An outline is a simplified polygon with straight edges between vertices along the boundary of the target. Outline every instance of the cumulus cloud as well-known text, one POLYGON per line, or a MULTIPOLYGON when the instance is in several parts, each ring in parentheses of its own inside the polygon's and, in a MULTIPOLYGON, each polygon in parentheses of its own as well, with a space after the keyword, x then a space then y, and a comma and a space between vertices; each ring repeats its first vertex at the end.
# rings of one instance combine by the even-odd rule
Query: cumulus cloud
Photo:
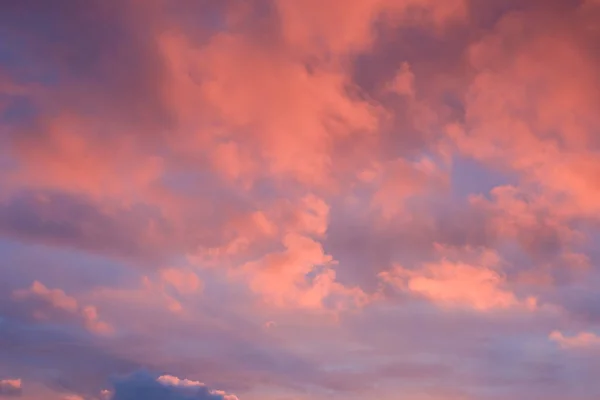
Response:
POLYGON ((442 258, 439 262, 424 264, 421 268, 410 270, 397 265, 393 270, 380 273, 381 280, 400 289, 423 297, 443 306, 460 306, 472 308, 481 311, 510 308, 521 305, 531 308, 536 308, 536 300, 532 297, 520 302, 515 294, 506 288, 506 280, 498 266, 500 260, 495 252, 483 251, 474 264, 442 258))
MULTIPOLYGON (((110 374, 145 366, 222 383, 242 397, 358 397, 387 398, 395 396, 494 400, 498 398, 598 399, 595 380, 579 371, 568 354, 559 368, 550 341, 565 349, 595 348, 600 227, 600 113, 599 1, 595 0, 275 0, 87 1, 85 6, 69 1, 4 0, 0 18, 0 146, 0 253, 8 259, 0 271, 0 343, 0 374, 17 373, 35 398, 53 397, 29 382, 40 381, 50 390, 96 399, 110 374), (419 382, 389 378, 413 374, 419 382), (440 364, 419 371, 433 358, 440 364), (459 366, 449 380, 448 365, 459 366), (391 365, 400 357, 407 365, 391 365)), ((192 380, 141 373, 117 381, 112 398, 235 399, 192 380)))
POLYGON ((169 375, 156 376, 144 371, 139 371, 127 377, 115 381, 114 386, 114 392, 110 400, 136 400, 140 399, 165 400, 169 399, 186 400, 238 400, 237 396, 218 390, 213 390, 208 388, 202 383, 169 375))

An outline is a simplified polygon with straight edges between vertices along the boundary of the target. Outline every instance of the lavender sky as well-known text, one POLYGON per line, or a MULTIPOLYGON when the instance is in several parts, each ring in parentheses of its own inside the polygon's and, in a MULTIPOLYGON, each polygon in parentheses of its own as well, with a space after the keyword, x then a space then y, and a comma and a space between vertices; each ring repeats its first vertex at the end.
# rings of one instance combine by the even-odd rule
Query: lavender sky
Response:
POLYGON ((0 8, 0 397, 28 400, 598 400, 600 392, 600 96, 600 0, 2 0, 0 8))

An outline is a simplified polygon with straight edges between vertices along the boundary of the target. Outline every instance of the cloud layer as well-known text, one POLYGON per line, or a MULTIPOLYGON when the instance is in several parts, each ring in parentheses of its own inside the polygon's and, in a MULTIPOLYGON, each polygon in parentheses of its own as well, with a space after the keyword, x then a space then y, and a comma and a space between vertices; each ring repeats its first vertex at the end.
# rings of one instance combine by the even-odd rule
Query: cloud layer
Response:
POLYGON ((0 11, 0 121, 0 391, 0 395, 36 399, 346 399, 383 398, 492 400, 530 398, 590 400, 598 398, 600 311, 598 307, 599 260, 600 88, 600 2, 593 0, 326 0, 313 0, 87 1, 85 6, 68 1, 7 0, 0 11))

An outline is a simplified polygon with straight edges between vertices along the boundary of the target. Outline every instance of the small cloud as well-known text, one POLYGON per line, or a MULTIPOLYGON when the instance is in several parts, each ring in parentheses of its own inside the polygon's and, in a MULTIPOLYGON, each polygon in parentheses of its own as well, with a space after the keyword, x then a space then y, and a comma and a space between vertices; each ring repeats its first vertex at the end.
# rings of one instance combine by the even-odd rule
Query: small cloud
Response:
POLYGON ((400 95, 404 95, 406 96, 413 97, 415 93, 414 85, 415 77, 408 63, 404 62, 401 67, 396 74, 392 82, 388 85, 387 89, 400 95))
POLYGON ((480 311, 485 311, 495 309, 503 309, 518 306, 534 311, 537 307, 537 299, 530 297, 522 301, 506 288, 506 280, 504 276, 496 267, 499 262, 498 256, 493 253, 483 252, 474 263, 455 261, 444 258, 439 262, 425 264, 420 269, 410 270, 397 265, 393 270, 379 274, 380 280, 398 289, 418 295, 428 299, 434 303, 444 306, 459 307, 468 307, 480 311))
POLYGON ((72 395, 67 395, 63 397, 63 400, 85 400, 82 396, 74 394, 70 394, 72 395))
POLYGON ((590 332, 582 332, 570 337, 564 336, 562 332, 558 331, 553 331, 549 336, 549 340, 556 342, 561 348, 566 349, 585 348, 596 347, 600 348, 600 337, 594 333, 590 332))
POLYGON ((202 288, 202 282, 198 276, 194 272, 173 268, 166 268, 160 271, 160 277, 162 282, 171 286, 181 293, 186 294, 194 293, 202 288))
POLYGON ((277 325, 275 321, 267 321, 264 325, 265 329, 272 329, 276 327, 277 325))
POLYGON ((99 334, 107 334, 112 332, 113 328, 108 324, 99 318, 96 307, 89 305, 85 306, 80 304, 75 298, 66 294, 63 290, 57 289, 50 289, 40 282, 35 281, 30 288, 17 290, 13 292, 13 299, 20 301, 33 301, 38 303, 34 312, 34 316, 39 319, 48 319, 57 314, 67 315, 79 319, 84 326, 90 331, 99 334))
POLYGON ((157 378, 157 382, 167 386, 195 387, 203 387, 204 385, 203 383, 196 381, 185 379, 181 379, 177 377, 170 375, 163 375, 157 378))
POLYGON ((45 302, 55 308, 70 312, 76 312, 78 308, 78 304, 76 299, 68 295, 63 291, 59 289, 49 289, 43 284, 35 280, 29 289, 16 290, 13 294, 13 298, 17 300, 22 300, 30 298, 36 298, 45 302))
POLYGON ((22 379, 5 379, 0 381, 0 396, 7 396, 5 397, 14 396, 20 396, 22 393, 22 379))

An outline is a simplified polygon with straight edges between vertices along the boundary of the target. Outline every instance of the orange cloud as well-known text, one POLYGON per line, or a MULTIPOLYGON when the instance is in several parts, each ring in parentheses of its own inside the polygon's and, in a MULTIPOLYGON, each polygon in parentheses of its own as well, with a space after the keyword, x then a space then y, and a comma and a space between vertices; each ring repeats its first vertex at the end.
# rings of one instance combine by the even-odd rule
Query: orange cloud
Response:
POLYGON ((327 231, 329 214, 329 205, 322 199, 310 193, 295 200, 279 199, 261 204, 259 209, 254 210, 236 215, 229 215, 227 219, 219 228, 224 237, 224 241, 220 246, 214 247, 201 246, 196 252, 190 252, 187 259, 195 265, 220 265, 219 262, 250 253, 255 248, 279 240, 282 235, 292 232, 319 238, 323 237, 327 231))
POLYGON ((507 14, 498 23, 493 31, 469 47, 468 57, 474 76, 466 94, 465 126, 450 125, 448 133, 463 153, 501 168, 520 172, 525 183, 542 188, 549 198, 554 198, 555 211, 576 216, 594 217, 598 210, 598 190, 592 183, 600 170, 596 149, 598 142, 592 132, 600 123, 600 118, 595 110, 600 106, 600 95, 595 88, 599 85, 598 62, 590 47, 597 38, 585 21, 598 10, 583 13, 576 9, 565 10, 561 13, 568 14, 568 19, 553 13, 537 14, 534 20, 526 11, 507 14))
MULTIPOLYGON (((347 88, 350 83, 342 71, 320 68, 311 72, 293 57, 265 44, 255 42, 242 35, 222 34, 214 37, 206 47, 196 49, 180 35, 162 36, 161 41, 165 56, 170 60, 172 80, 165 85, 166 95, 182 123, 189 123, 201 131, 188 139, 193 149, 233 140, 237 143, 244 143, 243 147, 231 145, 222 149, 228 157, 216 160, 220 170, 233 177, 259 173, 278 176, 290 176, 304 183, 321 184, 328 179, 332 165, 331 154, 336 143, 345 139, 352 132, 361 131, 372 132, 377 126, 377 108, 350 93, 347 88), (214 122, 208 121, 188 107, 202 103, 214 122), (226 132, 221 132, 201 125, 214 123, 231 128, 226 132), (203 85, 198 85, 188 73, 190 69, 203 78, 203 85), (256 169, 256 155, 259 156, 260 171, 256 169)), ((185 138, 179 144, 188 143, 185 138)))
POLYGON ((116 199, 126 202, 138 201, 159 178, 163 171, 162 161, 160 157, 142 153, 131 136, 115 134, 116 127, 107 122, 103 124, 75 115, 62 115, 58 117, 42 121, 42 132, 34 137, 24 135, 15 142, 15 150, 20 162, 19 168, 8 173, 7 180, 12 187, 28 187, 57 190, 87 195, 99 199, 116 199), (40 169, 44 171, 43 177, 39 173, 40 169))
POLYGON ((202 283, 198 276, 193 271, 185 271, 175 268, 167 268, 160 271, 160 277, 163 282, 173 287, 181 293, 187 294, 196 292, 202 288, 202 283))
POLYGON ((247 263, 242 266, 242 271, 248 275, 250 289, 264 296, 266 301, 277 306, 296 305, 309 308, 320 308, 324 298, 330 294, 335 277, 335 272, 328 267, 334 261, 330 255, 325 254, 320 244, 312 239, 296 234, 289 234, 283 239, 284 251, 268 254, 259 260, 247 263), (315 271, 320 266, 326 267, 323 271, 317 272, 312 281, 306 276, 310 273, 315 271))
POLYGON ((518 299, 515 294, 508 289, 506 279, 497 267, 499 260, 495 253, 483 253, 479 258, 479 264, 470 264, 458 261, 454 262, 445 258, 437 263, 428 263, 417 269, 411 270, 398 266, 391 270, 379 274, 381 280, 399 289, 428 299, 434 303, 449 307, 466 307, 481 311, 497 309, 505 309, 520 306, 535 308, 536 304, 535 298, 530 298, 523 302, 518 299))
MULTIPOLYGON (((412 368, 385 369, 383 358, 432 359, 451 364, 463 355, 463 332, 457 333, 444 314, 452 307, 491 313, 502 310, 503 330, 522 332, 541 322, 537 318, 564 318, 560 312, 531 314, 523 327, 509 325, 524 310, 538 310, 537 299, 561 311, 566 281, 590 275, 582 284, 593 298, 595 242, 600 204, 599 110, 598 1, 553 1, 383 0, 155 1, 131 0, 115 6, 47 7, 14 1, 3 19, 8 39, 0 61, 1 136, 0 141, 0 234, 12 241, 60 246, 127 259, 126 265, 73 279, 72 285, 102 275, 102 283, 79 299, 35 281, 30 288, 13 291, 11 278, 5 285, 13 300, 30 304, 35 322, 20 314, 23 324, 76 323, 100 334, 112 331, 104 313, 111 305, 110 323, 157 352, 126 348, 122 360, 145 365, 178 362, 165 352, 184 350, 185 358, 201 354, 211 374, 227 363, 230 387, 275 386, 272 395, 285 396, 277 387, 313 381, 343 396, 363 382, 387 390, 386 375, 412 368), (415 332, 396 307, 382 307, 383 285, 439 306, 422 319, 436 328, 415 332), (197 326, 218 315, 218 330, 206 332, 210 352, 193 347, 199 342, 197 326), (323 315, 356 309, 330 326, 316 326, 323 315), (176 328, 176 337, 160 330, 164 322, 176 328), (443 332, 445 343, 422 336, 443 332), (292 352, 290 364, 279 352, 292 352), (249 360, 253 371, 240 371, 249 360)), ((467 398, 485 387, 470 388, 474 381, 488 385, 518 381, 518 393, 505 393, 508 398, 543 398, 542 393, 520 393, 534 368, 506 370, 503 365, 475 358, 446 381, 430 369, 418 372, 444 389, 445 398, 467 398)), ((173 397, 202 383, 167 375, 146 377, 145 383, 173 397)), ((597 346, 597 336, 588 331, 569 338, 556 331, 549 338, 565 348, 597 346)), ((504 343, 491 319, 466 313, 465 325, 477 319, 491 346, 504 343)), ((599 314, 586 300, 571 306, 591 320, 599 314)), ((202 394, 232 400, 236 397, 202 389, 202 394)), ((27 268, 23 277, 45 281, 27 268)), ((123 341, 109 341, 116 353, 123 341)), ((181 361, 177 368, 197 368, 181 361)))
POLYGON ((241 276, 248 280, 250 289, 262 297, 267 304, 277 307, 284 307, 312 309, 316 310, 332 308, 338 310, 361 305, 368 301, 366 294, 357 288, 349 288, 336 281, 336 273, 333 267, 337 262, 329 255, 324 252, 320 243, 308 237, 294 233, 288 233, 283 240, 284 250, 268 254, 258 260, 249 262, 241 266, 239 271, 235 270, 231 273, 232 277, 241 276), (325 304, 326 300, 333 303, 329 306, 325 304))

